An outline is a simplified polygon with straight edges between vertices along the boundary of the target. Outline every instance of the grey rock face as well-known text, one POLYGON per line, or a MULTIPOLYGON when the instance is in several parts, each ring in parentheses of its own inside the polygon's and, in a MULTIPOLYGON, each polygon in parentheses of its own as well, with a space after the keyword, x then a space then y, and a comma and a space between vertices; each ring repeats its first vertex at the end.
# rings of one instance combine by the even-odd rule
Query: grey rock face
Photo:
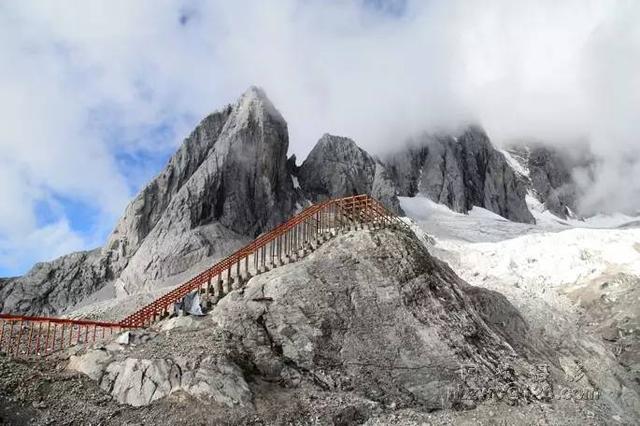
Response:
POLYGON ((107 241, 104 251, 112 255, 112 263, 114 271, 119 272, 127 265, 129 259, 137 250, 161 218, 173 198, 198 169, 206 159, 210 150, 216 142, 224 125, 231 114, 231 107, 223 111, 214 113, 205 118, 185 141, 179 149, 171 158, 162 173, 152 180, 127 207, 123 216, 118 223, 107 241))
POLYGON ((195 397, 212 399, 219 403, 232 407, 236 405, 246 405, 251 403, 252 394, 239 368, 225 359, 209 357, 202 360, 196 368, 192 369, 171 359, 150 359, 128 358, 120 360, 114 359, 114 354, 102 349, 89 351, 81 356, 72 356, 67 369, 82 373, 99 383, 102 388, 113 396, 118 402, 137 407, 148 405, 152 402, 165 397, 176 391, 181 390, 195 397))
POLYGON ((415 146, 406 148, 403 152, 390 156, 387 162, 390 175, 400 190, 401 195, 414 196, 419 192, 440 203, 445 204, 456 211, 466 213, 474 206, 483 207, 513 221, 528 223, 533 223, 534 219, 526 205, 526 184, 511 168, 502 154, 493 147, 489 139, 482 129, 471 125, 459 137, 443 136, 426 136, 415 146))
POLYGON ((498 388, 509 382, 528 388, 533 385, 526 376, 529 368, 524 356, 535 357, 527 325, 517 311, 501 294, 467 286, 446 264, 430 256, 413 235, 386 231, 353 232, 326 243, 304 260, 253 278, 243 292, 234 292, 223 299, 211 314, 223 333, 239 345, 235 351, 248 369, 270 381, 279 381, 290 387, 308 379, 326 391, 352 391, 376 401, 401 407, 418 406, 428 410, 459 406, 463 403, 454 390, 460 386, 498 388))
POLYGON ((231 253, 230 242, 236 241, 235 248, 256 235, 281 223, 294 212, 297 200, 292 181, 287 171, 287 158, 288 140, 286 123, 260 89, 252 88, 231 109, 224 124, 201 164, 177 191, 147 237, 130 260, 117 282, 117 289, 129 293, 149 284, 144 281, 161 279, 183 271, 204 258, 231 253))
POLYGON ((577 212, 577 204, 578 190, 572 175, 573 168, 586 165, 586 160, 578 162, 567 153, 549 146, 534 144, 530 146, 513 147, 510 152, 529 172, 530 185, 538 199, 554 214, 562 218, 567 218, 577 212))
POLYGON ((318 142, 300 168, 298 173, 302 189, 315 201, 330 198, 368 193, 379 200, 394 212, 401 212, 396 193, 395 185, 388 175, 383 164, 356 145, 354 141, 348 138, 325 134, 318 142))
POLYGON ((0 286, 0 306, 3 312, 38 314, 58 314, 114 280, 118 294, 129 293, 152 287, 168 277, 187 270, 205 259, 218 258, 231 252, 260 233, 280 223, 293 213, 300 198, 298 191, 294 190, 287 166, 288 135, 286 122, 260 89, 252 87, 235 104, 205 118, 185 141, 162 172, 146 186, 127 208, 103 249, 85 253, 77 253, 37 266, 28 274, 0 286))
POLYGON ((7 313, 19 313, 32 315, 41 314, 50 315, 60 312, 98 290, 105 282, 111 278, 108 259, 102 256, 99 249, 91 251, 75 253, 61 257, 51 262, 37 263, 25 276, 13 279, 4 285, 0 286, 0 311, 7 313))

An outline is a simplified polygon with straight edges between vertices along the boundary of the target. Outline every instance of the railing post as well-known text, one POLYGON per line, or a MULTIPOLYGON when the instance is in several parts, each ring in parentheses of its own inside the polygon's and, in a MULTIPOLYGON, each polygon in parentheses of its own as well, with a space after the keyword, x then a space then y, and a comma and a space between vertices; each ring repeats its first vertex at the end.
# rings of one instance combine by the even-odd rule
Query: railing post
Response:
POLYGON ((224 292, 222 278, 222 273, 223 272, 219 271, 217 276, 216 289, 216 296, 218 300, 224 296, 224 292))
POLYGON ((236 278, 237 276, 236 287, 238 288, 242 287, 242 277, 240 271, 240 259, 238 259, 236 263, 236 278))
POLYGON ((212 277, 210 275, 207 280, 206 288, 206 292, 207 296, 212 295, 213 293, 212 281, 212 277))
POLYGON ((353 229, 357 229, 357 223, 355 222, 356 218, 355 220, 356 214, 355 216, 356 208, 356 203, 354 199, 351 200, 352 204, 352 215, 353 229))
POLYGON ((293 226, 292 231, 291 251, 292 261, 293 261, 297 260, 298 240, 298 224, 297 224, 293 226))
POLYGON ((288 260, 289 258, 289 234, 290 230, 288 228, 284 233, 283 237, 284 239, 284 258, 288 260))
POLYGON ((307 255, 308 243, 308 234, 309 230, 308 223, 308 219, 305 219, 302 224, 302 255, 303 257, 307 255))
POLYGON ((29 332, 27 346, 27 356, 29 356, 31 352, 31 344, 33 336, 33 326, 32 321, 28 321, 27 324, 28 324, 29 332))
MULTIPOLYGON (((51 351, 53 351, 55 350, 55 346, 57 329, 57 324, 54 323, 54 327, 53 338, 51 347, 51 351)), ((64 339, 64 325, 62 325, 62 339, 64 339)))
POLYGON ((19 354, 19 349, 21 344, 22 330, 23 326, 23 322, 21 319, 19 323, 18 337, 15 354, 17 357, 19 354))
POLYGON ((13 349, 12 347, 13 343, 13 330, 15 321, 11 320, 10 319, 10 324, 9 337, 7 347, 8 350, 7 353, 13 349))
POLYGON ((40 345, 40 341, 42 330, 42 322, 39 322, 38 329, 38 331, 36 339, 36 343, 35 354, 37 355, 39 352, 40 345))
POLYGON ((331 217, 330 215, 331 227, 330 232, 332 237, 336 235, 337 235, 338 230, 337 229, 337 222, 338 224, 337 217, 337 211, 338 211, 336 202, 331 205, 331 217))

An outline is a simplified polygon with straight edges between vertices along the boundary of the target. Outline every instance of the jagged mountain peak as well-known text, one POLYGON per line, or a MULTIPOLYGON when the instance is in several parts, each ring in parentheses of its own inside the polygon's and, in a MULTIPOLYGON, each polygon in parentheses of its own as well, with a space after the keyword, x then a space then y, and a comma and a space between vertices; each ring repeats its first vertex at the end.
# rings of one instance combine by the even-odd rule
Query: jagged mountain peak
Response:
POLYGON ((485 208, 513 221, 531 223, 535 221, 528 209, 525 200, 526 188, 509 165, 504 155, 494 148, 488 136, 482 127, 472 124, 452 134, 424 134, 422 138, 412 141, 403 149, 387 158, 387 167, 400 192, 403 196, 414 196, 420 193, 439 203, 445 204, 456 211, 466 213, 475 206, 485 208))
POLYGON ((369 158, 373 161, 373 157, 366 151, 357 145, 355 141, 347 137, 339 136, 326 133, 318 140, 317 143, 310 153, 308 158, 312 158, 319 155, 325 155, 323 153, 330 152, 336 155, 335 161, 343 161, 352 160, 356 157, 361 158, 369 158))
POLYGON ((104 247, 78 259, 72 254, 46 264, 57 270, 57 274, 30 274, 0 288, 0 309, 6 312, 38 314, 43 313, 55 314, 65 311, 88 295, 112 283, 117 294, 128 294, 161 285, 169 278, 194 268, 208 259, 228 253, 258 234, 280 223, 294 212, 299 199, 287 169, 288 132, 286 123, 262 89, 251 86, 234 104, 206 116, 185 140, 160 173, 146 185, 127 207, 104 247))
POLYGON ((316 201, 329 197, 337 197, 365 193, 371 194, 397 213, 402 211, 396 195, 397 191, 395 185, 389 177, 384 166, 379 160, 357 145, 352 139, 325 133, 317 143, 299 169, 298 173, 301 185, 309 198, 316 201))
POLYGON ((245 125, 252 121, 256 121, 259 124, 263 124, 267 121, 277 121, 286 124, 285 120, 281 114, 269 99, 266 93, 262 88, 255 86, 250 86, 240 97, 237 102, 233 105, 230 120, 231 123, 245 125))

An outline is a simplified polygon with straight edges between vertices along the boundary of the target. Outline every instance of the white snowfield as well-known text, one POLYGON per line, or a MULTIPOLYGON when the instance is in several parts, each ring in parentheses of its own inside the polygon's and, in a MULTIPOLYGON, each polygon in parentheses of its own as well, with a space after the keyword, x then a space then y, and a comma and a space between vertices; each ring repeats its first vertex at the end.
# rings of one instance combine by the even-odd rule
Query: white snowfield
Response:
POLYGON ((537 224, 533 225, 511 222, 487 210, 475 207, 468 215, 457 213, 424 197, 401 198, 401 204, 407 215, 415 220, 419 228, 438 241, 434 249, 459 254, 456 272, 467 278, 469 271, 475 279, 469 279, 474 283, 480 277, 490 276, 513 285, 532 284, 547 288, 583 282, 609 271, 624 272, 640 276, 640 219, 623 215, 594 217, 584 221, 559 219, 549 213, 532 208, 537 224))
MULTIPOLYGON (((532 326, 551 332, 552 324, 578 322, 579 307, 565 295, 570 291, 623 273, 640 277, 640 218, 621 215, 593 217, 584 221, 560 219, 545 211, 533 197, 528 197, 530 208, 537 221, 535 225, 514 223, 482 208, 475 208, 467 215, 457 213, 424 197, 419 196, 412 198, 401 198, 401 206, 410 218, 415 231, 432 237, 433 241, 428 248, 436 256, 449 263, 456 273, 471 284, 501 292, 515 304, 532 326)), ((640 300, 628 300, 630 306, 640 306, 640 300)))

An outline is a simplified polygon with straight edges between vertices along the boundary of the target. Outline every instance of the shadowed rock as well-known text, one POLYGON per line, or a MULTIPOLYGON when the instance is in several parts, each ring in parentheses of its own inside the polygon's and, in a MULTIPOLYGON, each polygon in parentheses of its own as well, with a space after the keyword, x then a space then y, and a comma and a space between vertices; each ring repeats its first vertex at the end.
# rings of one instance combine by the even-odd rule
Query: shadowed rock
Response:
POLYGON ((302 188, 313 201, 317 201, 330 198, 369 193, 396 213, 401 213, 401 209, 396 195, 397 191, 394 183, 389 177, 383 164, 378 160, 356 145, 354 141, 348 138, 325 134, 318 142, 300 168, 298 174, 302 188))
POLYGON ((528 223, 535 222, 525 203, 526 184, 508 164, 503 154, 496 150, 483 130, 475 126, 471 126, 458 136, 425 136, 414 144, 395 154, 389 156, 387 163, 390 175, 403 196, 413 196, 420 193, 459 212, 466 213, 474 206, 483 207, 513 221, 528 223))

